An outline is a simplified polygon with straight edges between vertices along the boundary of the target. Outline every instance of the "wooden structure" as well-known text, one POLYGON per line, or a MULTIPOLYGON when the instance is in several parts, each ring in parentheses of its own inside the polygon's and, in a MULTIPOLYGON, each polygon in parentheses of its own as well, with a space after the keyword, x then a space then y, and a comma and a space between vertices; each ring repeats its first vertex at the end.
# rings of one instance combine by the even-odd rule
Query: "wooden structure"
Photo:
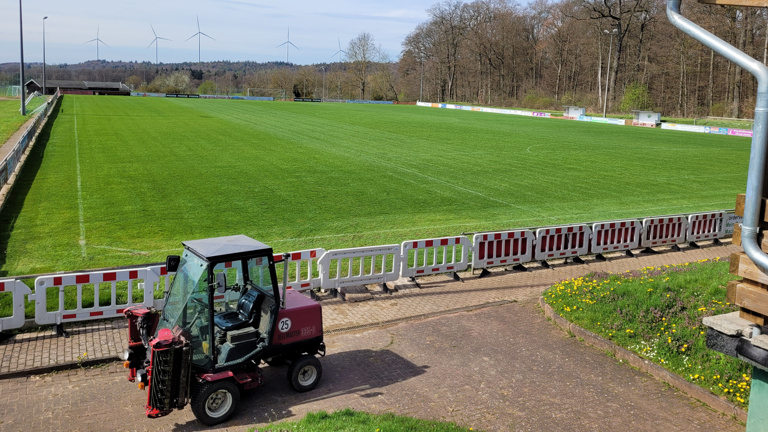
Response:
MULTIPOLYGON (((732 254, 730 260, 730 273, 744 279, 729 282, 727 288, 727 301, 740 306, 740 317, 759 325, 768 325, 768 276, 760 270, 744 252, 732 254)), ((764 230, 768 229, 768 212, 766 204, 768 200, 764 191, 761 205, 758 243, 763 251, 768 253, 768 239, 764 230)), ((735 213, 739 216, 743 216, 745 195, 741 194, 737 196, 735 213)), ((741 225, 737 225, 734 230, 733 243, 741 246, 741 225)))
POLYGON ((697 1, 702 4, 715 5, 746 6, 747 7, 768 7, 768 1, 764 0, 699 0, 697 1))

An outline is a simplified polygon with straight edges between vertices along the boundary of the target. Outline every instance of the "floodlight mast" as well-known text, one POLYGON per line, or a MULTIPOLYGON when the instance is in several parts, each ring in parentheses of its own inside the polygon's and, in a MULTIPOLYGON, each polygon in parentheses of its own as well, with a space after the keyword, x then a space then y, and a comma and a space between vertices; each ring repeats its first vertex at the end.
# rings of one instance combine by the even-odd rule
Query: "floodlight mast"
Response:
POLYGON ((23 46, 22 5, 22 0, 19 0, 19 5, 20 39, 20 96, 21 104, 20 111, 22 116, 26 116, 25 97, 24 68, 23 46))

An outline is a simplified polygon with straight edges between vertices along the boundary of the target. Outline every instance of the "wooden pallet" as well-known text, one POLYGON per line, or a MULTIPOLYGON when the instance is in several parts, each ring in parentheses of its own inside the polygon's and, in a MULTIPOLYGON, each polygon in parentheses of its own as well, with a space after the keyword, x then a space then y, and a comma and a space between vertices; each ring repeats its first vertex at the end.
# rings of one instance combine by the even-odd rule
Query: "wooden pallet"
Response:
POLYGON ((698 2, 702 4, 723 5, 735 6, 756 7, 768 7, 768 1, 764 0, 698 0, 698 2))
MULTIPOLYGON (((727 301, 740 307, 740 317, 760 325, 768 325, 768 276, 759 269, 745 253, 733 253, 730 258, 730 273, 744 279, 729 282, 727 288, 727 301)), ((760 215, 760 232, 758 240, 762 250, 768 253, 768 236, 764 236, 764 229, 768 229, 768 214, 766 210, 768 201, 763 197, 760 215)), ((739 194, 736 200, 736 214, 743 217, 744 209, 744 194, 739 194)), ((736 226, 732 242, 737 245, 741 245, 741 226, 736 226)))

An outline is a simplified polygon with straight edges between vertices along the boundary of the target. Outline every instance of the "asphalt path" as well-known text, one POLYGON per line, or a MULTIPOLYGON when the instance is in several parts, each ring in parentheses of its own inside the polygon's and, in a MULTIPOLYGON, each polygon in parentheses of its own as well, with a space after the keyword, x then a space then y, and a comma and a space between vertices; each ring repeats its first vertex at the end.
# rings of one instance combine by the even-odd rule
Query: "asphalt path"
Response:
POLYGON ((265 367, 265 387, 245 393, 236 416, 219 428, 207 428, 196 421, 189 407, 153 421, 143 416, 146 393, 125 379, 125 370, 117 363, 50 374, 0 380, 0 431, 54 430, 80 431, 127 430, 189 431, 202 430, 244 430, 280 420, 298 420, 308 412, 349 408, 375 413, 389 412, 421 418, 452 421, 475 430, 500 431, 676 431, 700 430, 743 431, 744 426, 652 378, 567 335, 546 319, 535 301, 525 301, 353 332, 327 335, 328 355, 322 359, 323 379, 315 390, 301 394, 291 391, 286 378, 287 367, 265 367))

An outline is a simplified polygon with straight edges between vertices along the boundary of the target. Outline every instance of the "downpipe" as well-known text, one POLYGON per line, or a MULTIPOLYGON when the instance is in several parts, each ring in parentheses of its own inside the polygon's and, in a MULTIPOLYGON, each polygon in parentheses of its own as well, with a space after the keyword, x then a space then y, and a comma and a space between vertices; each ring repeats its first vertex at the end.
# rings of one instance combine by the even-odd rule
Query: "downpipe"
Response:
POLYGON ((742 246, 746 254, 764 273, 768 274, 768 254, 763 252, 757 242, 759 217, 766 163, 768 130, 768 68, 764 65, 681 15, 680 10, 681 0, 667 0, 667 16, 671 23, 685 33, 752 74, 757 80, 758 88, 746 191, 744 214, 742 226, 742 246))

